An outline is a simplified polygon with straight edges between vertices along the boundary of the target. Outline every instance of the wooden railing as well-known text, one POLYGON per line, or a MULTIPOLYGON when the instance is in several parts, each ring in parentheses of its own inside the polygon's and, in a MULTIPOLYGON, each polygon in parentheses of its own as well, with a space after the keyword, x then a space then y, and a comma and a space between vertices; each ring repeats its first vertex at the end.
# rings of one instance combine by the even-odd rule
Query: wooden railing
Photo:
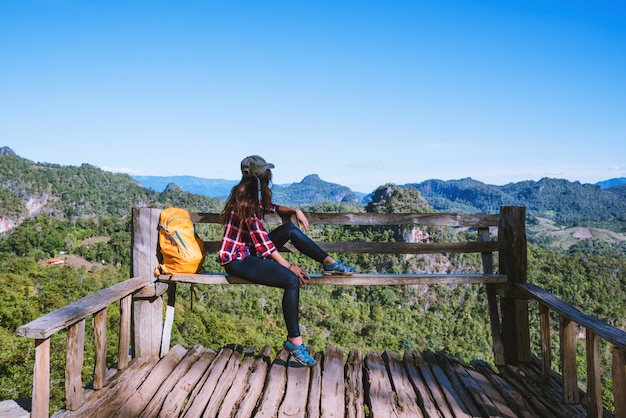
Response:
MULTIPOLYGON (((426 254, 431 253, 481 253, 484 273, 478 274, 357 274, 353 276, 326 278, 317 274, 309 283, 313 285, 356 285, 457 284, 478 283, 486 286, 492 334, 494 360, 497 365, 526 363, 531 360, 528 312, 528 300, 532 297, 540 302, 544 376, 550 376, 549 326, 548 313, 551 308, 562 317, 561 347, 566 401, 579 402, 573 323, 587 327, 587 347, 589 391, 586 404, 591 416, 601 416, 602 406, 599 390, 599 376, 597 338, 601 337, 614 345, 613 366, 616 417, 623 417, 626 412, 624 392, 626 388, 625 367, 626 334, 592 317, 582 314, 569 305, 537 287, 526 283, 527 259, 524 207, 502 207, 499 214, 367 214, 363 213, 321 214, 307 213, 311 225, 388 225, 447 226, 477 229, 478 240, 474 242, 429 243, 390 243, 352 242, 318 243, 326 251, 344 253, 426 254), (493 252, 498 252, 498 274, 494 273, 493 252)), ((83 366, 85 319, 93 314, 95 351, 94 390, 106 386, 106 310, 118 300, 121 308, 118 360, 117 370, 125 370, 130 359, 145 357, 158 358, 168 352, 176 299, 176 284, 181 283, 218 284, 247 284, 245 280, 222 273, 154 277, 153 272, 158 262, 157 250, 159 209, 147 208, 133 208, 131 279, 93 294, 18 328, 18 335, 35 339, 36 351, 33 382, 32 417, 48 417, 50 385, 50 337, 56 332, 67 329, 65 392, 67 411, 80 408, 82 391, 81 370, 83 366), (162 294, 168 293, 166 312, 164 319, 162 294)), ((194 223, 219 223, 218 214, 191 213, 194 223)), ((209 253, 217 250, 218 242, 204 242, 209 253)), ((269 217, 268 223, 283 222, 279 217, 269 217)))
POLYGON ((520 292, 522 297, 530 298, 537 301, 539 305, 542 375, 546 384, 550 384, 552 372, 551 367, 552 360, 550 310, 559 315, 559 341, 564 403, 577 404, 582 402, 590 417, 603 417, 599 342, 601 338, 612 345, 612 387, 614 398, 615 418, 626 418, 626 333, 596 318, 581 312, 571 305, 536 285, 525 283, 516 283, 509 291, 520 292), (577 325, 585 328, 586 354, 586 378, 587 384, 586 397, 581 400, 577 372, 576 352, 577 325))
POLYGON ((150 285, 150 281, 143 278, 133 278, 87 296, 18 328, 17 335, 35 339, 35 357, 31 417, 48 417, 49 411, 50 377, 50 344, 52 335, 59 331, 67 330, 65 383, 66 401, 66 409, 73 410, 81 406, 82 400, 83 384, 81 374, 83 366, 86 318, 93 314, 93 326, 95 353, 95 364, 93 376, 93 389, 100 389, 105 386, 107 366, 106 361, 107 345, 106 318, 107 308, 115 302, 120 301, 120 321, 117 369, 122 370, 128 366, 131 343, 131 297, 136 291, 150 285))

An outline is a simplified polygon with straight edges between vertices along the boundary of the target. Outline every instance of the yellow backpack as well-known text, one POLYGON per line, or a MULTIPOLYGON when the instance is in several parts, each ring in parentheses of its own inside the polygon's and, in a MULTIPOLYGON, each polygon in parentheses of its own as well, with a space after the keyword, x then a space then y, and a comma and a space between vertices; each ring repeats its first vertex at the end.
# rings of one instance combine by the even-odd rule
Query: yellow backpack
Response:
POLYGON ((161 212, 158 226, 159 236, 158 242, 161 258, 160 263, 153 272, 155 276, 163 275, 186 274, 192 274, 200 271, 206 254, 203 241, 197 234, 193 223, 188 212, 184 209, 176 208, 168 208, 161 212))

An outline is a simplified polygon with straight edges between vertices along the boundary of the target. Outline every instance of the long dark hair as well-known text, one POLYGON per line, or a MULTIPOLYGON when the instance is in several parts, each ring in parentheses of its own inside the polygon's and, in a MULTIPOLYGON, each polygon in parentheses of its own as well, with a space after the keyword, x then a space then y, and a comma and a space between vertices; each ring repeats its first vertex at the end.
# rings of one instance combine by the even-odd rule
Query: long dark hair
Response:
POLYGON ((270 208, 272 204, 272 192, 269 186, 272 179, 272 173, 269 169, 259 176, 242 177, 241 181, 232 188, 229 196, 221 213, 221 219, 223 223, 227 222, 231 212, 234 211, 236 216, 241 219, 249 218, 256 214, 259 215, 260 209, 258 192, 260 183, 262 207, 266 210, 270 208))

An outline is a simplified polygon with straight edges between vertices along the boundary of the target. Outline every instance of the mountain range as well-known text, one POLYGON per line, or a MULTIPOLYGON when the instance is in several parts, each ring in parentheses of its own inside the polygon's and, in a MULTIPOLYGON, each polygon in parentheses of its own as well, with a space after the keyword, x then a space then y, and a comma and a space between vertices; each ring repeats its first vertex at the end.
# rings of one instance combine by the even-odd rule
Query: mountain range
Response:
MULTIPOLYGON (((228 195, 232 187, 238 183, 238 180, 215 179, 210 179, 192 176, 144 176, 134 175, 133 178, 145 187, 155 191, 162 191, 172 184, 176 185, 186 192, 204 195, 221 199, 225 199, 228 195)), ((316 174, 310 174, 303 179, 300 183, 274 185, 274 190, 281 190, 292 187, 301 189, 302 187, 311 188, 317 188, 322 184, 317 182, 322 179, 316 174)), ((595 185, 603 189, 626 184, 626 177, 614 178, 595 183, 595 185)), ((371 194, 353 191, 346 187, 346 192, 351 195, 347 199, 353 199, 352 193, 360 199, 365 198, 371 194)), ((318 201, 318 196, 314 196, 314 201, 318 201)), ((308 204, 315 203, 307 200, 308 204)), ((439 180, 427 180, 430 182, 439 180)))
MULTIPOLYGON (((497 212, 502 205, 525 206, 531 216, 550 220, 558 225, 567 227, 582 226, 607 228, 619 232, 626 232, 626 178, 616 178, 594 184, 575 182, 561 179, 545 178, 538 181, 524 181, 500 186, 486 184, 470 178, 455 180, 427 180, 423 182, 399 185, 395 187, 417 189, 434 210, 466 213, 487 212, 497 212)), ((326 182, 314 173, 305 177, 301 182, 284 185, 273 185, 274 200, 289 205, 313 205, 327 202, 351 204, 357 206, 365 206, 373 194, 355 193, 345 186, 326 182)), ((133 177, 145 187, 157 191, 176 186, 187 192, 223 199, 238 181, 228 180, 204 179, 190 176, 168 177, 133 177)))
MULTIPOLYGON (((36 163, 17 156, 9 147, 0 147, 0 233, 8 231, 25 219, 43 213, 66 218, 104 216, 128 216, 131 206, 178 206, 200 211, 218 211, 236 180, 206 179, 191 176, 161 177, 148 176, 136 177, 108 172, 88 164, 77 167, 46 163, 36 163)), ((585 184, 560 179, 546 178, 536 181, 525 181, 499 186, 486 184, 470 178, 446 181, 433 179, 418 183, 399 185, 383 184, 379 187, 415 188, 434 210, 465 213, 496 212, 503 205, 526 206, 529 226, 540 225, 544 228, 558 229, 583 227, 604 229, 620 234, 626 233, 626 178, 611 179, 595 184, 585 184)), ((300 182, 273 186, 274 200, 281 204, 306 207, 325 203, 345 205, 362 211, 375 192, 368 194, 356 193, 345 186, 324 181, 317 174, 310 174, 300 182)))

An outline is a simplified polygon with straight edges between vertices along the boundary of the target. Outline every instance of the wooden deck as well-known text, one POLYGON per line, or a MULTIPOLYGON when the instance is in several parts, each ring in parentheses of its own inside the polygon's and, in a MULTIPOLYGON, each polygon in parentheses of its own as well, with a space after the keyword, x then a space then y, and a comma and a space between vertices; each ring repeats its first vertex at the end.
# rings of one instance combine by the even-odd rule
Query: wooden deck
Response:
MULTIPOLYGON (((559 376, 555 374, 549 386, 542 382, 540 365, 537 360, 522 368, 507 366, 498 371, 483 362, 465 363, 449 355, 429 352, 408 351, 401 355, 393 351, 360 353, 352 350, 344 360, 344 351, 333 346, 315 354, 319 364, 310 369, 293 362, 283 350, 273 358, 270 348, 243 350, 239 347, 225 347, 216 351, 197 345, 188 350, 176 345, 160 360, 134 360, 126 370, 112 377, 103 390, 84 389, 84 405, 77 411, 57 411, 52 417, 333 417, 586 417, 587 413, 581 405, 567 405, 563 403, 562 386, 559 376)), ((613 416, 605 411, 604 417, 613 416)))

